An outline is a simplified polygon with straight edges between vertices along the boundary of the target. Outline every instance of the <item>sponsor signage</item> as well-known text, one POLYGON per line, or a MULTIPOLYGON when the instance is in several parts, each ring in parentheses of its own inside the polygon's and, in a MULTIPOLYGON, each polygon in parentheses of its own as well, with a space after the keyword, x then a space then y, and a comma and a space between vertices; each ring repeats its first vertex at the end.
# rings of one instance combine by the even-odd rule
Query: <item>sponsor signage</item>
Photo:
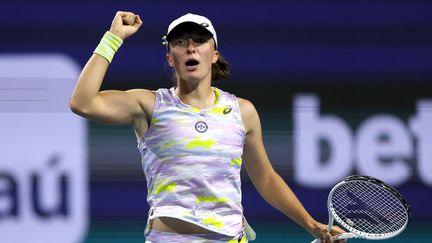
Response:
POLYGON ((361 122, 357 128, 352 129, 346 121, 334 114, 324 114, 320 112, 320 101, 319 96, 312 94, 299 94, 294 96, 293 109, 293 137, 294 151, 293 168, 295 181, 301 185, 316 188, 328 188, 345 176, 351 174, 355 171, 360 174, 376 177, 393 185, 400 185, 406 182, 416 175, 425 185, 432 186, 432 99, 419 99, 415 105, 415 114, 405 121, 391 113, 372 114, 361 122), (328 152, 324 159, 322 155, 324 146, 328 152))
POLYGON ((80 70, 77 64, 66 56, 60 55, 0 55, 0 228, 1 242, 8 243, 24 242, 41 243, 73 243, 82 242, 86 235, 88 220, 88 179, 86 122, 82 119, 70 112, 68 104, 71 92, 80 70))

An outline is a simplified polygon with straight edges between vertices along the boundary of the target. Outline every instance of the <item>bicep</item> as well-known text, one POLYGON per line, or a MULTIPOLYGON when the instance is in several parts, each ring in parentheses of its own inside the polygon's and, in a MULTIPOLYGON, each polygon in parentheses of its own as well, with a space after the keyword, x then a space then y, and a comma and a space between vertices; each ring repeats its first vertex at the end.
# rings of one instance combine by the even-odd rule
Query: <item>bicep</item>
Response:
POLYGON ((152 99, 154 102, 154 94, 148 90, 130 90, 126 91, 112 90, 108 90, 99 92, 98 96, 93 100, 87 111, 83 115, 93 120, 104 123, 111 124, 126 124, 131 123, 135 116, 147 116, 148 111, 151 111, 150 107, 152 104, 152 99))

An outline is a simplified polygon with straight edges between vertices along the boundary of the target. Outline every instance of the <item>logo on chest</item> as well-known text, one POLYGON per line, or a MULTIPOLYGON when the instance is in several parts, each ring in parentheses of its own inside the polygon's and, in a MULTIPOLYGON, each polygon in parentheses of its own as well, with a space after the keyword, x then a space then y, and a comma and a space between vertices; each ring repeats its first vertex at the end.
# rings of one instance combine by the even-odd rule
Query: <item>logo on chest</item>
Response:
POLYGON ((195 123, 195 130, 200 133, 203 133, 207 131, 208 129, 208 125, 203 121, 197 121, 199 122, 195 123))
POLYGON ((232 110, 232 107, 228 105, 223 111, 224 116, 225 115, 229 114, 232 110))

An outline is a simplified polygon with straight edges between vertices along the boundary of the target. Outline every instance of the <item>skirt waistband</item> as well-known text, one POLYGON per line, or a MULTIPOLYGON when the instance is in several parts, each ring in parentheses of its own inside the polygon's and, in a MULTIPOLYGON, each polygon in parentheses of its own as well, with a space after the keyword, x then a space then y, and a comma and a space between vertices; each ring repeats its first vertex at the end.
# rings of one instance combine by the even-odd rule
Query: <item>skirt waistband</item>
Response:
POLYGON ((164 232, 153 229, 151 229, 146 236, 146 243, 170 242, 174 243, 211 243, 223 243, 221 242, 228 243, 244 243, 248 242, 246 237, 245 232, 242 232, 238 235, 234 237, 229 236, 216 233, 208 234, 182 234, 171 232, 164 232))

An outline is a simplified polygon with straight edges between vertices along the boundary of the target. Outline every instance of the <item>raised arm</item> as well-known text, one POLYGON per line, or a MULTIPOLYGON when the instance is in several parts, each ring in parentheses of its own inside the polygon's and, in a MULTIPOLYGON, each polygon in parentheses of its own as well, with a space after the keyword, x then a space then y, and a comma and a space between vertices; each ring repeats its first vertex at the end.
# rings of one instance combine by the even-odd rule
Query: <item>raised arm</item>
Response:
MULTIPOLYGON (((89 118, 104 123, 117 124, 134 123, 134 119, 139 119, 145 123, 149 119, 154 102, 155 96, 153 92, 149 90, 139 89, 124 91, 113 90, 105 91, 100 91, 103 80, 110 63, 103 55, 97 54, 93 54, 83 69, 80 75, 70 100, 70 106, 72 111, 84 117, 89 118)), ((140 17, 130 12, 122 12, 118 11, 112 22, 109 32, 116 38, 122 41, 137 32, 142 23, 140 17)))
POLYGON ((251 102, 239 98, 239 102, 243 121, 246 131, 246 140, 244 148, 243 157, 244 164, 250 178, 255 187, 262 197, 272 206, 282 212, 297 223, 304 228, 315 237, 324 239, 328 242, 332 242, 332 236, 344 232, 339 228, 335 227, 332 231, 331 234, 327 233, 327 225, 318 222, 308 213, 294 193, 281 177, 276 173, 271 164, 267 155, 262 139, 261 123, 257 111, 251 102))

